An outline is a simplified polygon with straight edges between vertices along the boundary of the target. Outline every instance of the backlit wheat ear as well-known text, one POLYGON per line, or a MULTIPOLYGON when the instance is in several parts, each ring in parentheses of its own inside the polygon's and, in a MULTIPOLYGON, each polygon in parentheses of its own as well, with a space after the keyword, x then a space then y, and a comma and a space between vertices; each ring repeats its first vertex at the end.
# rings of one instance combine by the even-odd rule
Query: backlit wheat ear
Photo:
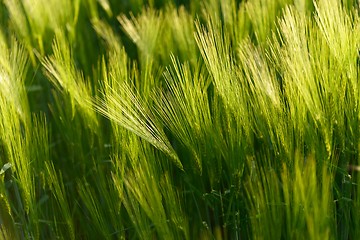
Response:
MULTIPOLYGON (((118 62, 110 62, 110 66, 112 71, 109 75, 105 75, 103 87, 104 86, 103 99, 97 98, 96 108, 99 112, 114 122, 127 129, 148 142, 169 156, 179 168, 183 170, 183 167, 175 151, 171 145, 161 126, 159 124, 155 117, 150 111, 145 102, 139 95, 134 88, 134 85, 129 84, 128 82, 131 76, 127 75, 131 72, 125 70, 122 72, 118 71, 118 62)), ((120 55, 126 63, 127 55, 120 55)), ((116 59, 110 59, 116 61, 119 61, 116 59)))

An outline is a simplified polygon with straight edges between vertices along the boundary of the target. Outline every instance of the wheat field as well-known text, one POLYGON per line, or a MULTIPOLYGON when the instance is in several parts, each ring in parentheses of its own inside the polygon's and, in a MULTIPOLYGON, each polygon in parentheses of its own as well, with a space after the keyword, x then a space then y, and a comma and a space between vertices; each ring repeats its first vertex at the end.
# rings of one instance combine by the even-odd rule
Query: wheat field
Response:
POLYGON ((165 239, 217 239, 356 239, 360 234, 360 75, 360 2, 356 0, 203 0, 197 1, 141 0, 0 0, 0 239, 165 239))

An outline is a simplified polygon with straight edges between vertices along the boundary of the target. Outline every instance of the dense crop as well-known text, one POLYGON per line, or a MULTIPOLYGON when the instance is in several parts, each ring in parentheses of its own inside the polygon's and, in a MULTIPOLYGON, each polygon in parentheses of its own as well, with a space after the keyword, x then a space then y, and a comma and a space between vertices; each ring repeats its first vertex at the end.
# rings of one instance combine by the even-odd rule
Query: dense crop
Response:
POLYGON ((248 0, 154 1, 136 0, 0 0, 0 239, 317 239, 356 239, 360 234, 360 124, 360 27, 359 2, 354 0, 248 0))

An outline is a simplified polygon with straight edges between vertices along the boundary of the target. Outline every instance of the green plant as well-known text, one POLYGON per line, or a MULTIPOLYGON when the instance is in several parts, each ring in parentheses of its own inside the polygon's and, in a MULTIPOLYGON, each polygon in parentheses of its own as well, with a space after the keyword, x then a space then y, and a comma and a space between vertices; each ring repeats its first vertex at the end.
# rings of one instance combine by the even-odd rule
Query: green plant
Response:
POLYGON ((353 0, 212 1, 171 1, 59 0, 50 2, 17 0, 5 0, 0 3, 0 207, 0 239, 299 239, 353 239, 359 235, 360 220, 359 173, 360 157, 359 104, 360 32, 359 3, 353 0))

